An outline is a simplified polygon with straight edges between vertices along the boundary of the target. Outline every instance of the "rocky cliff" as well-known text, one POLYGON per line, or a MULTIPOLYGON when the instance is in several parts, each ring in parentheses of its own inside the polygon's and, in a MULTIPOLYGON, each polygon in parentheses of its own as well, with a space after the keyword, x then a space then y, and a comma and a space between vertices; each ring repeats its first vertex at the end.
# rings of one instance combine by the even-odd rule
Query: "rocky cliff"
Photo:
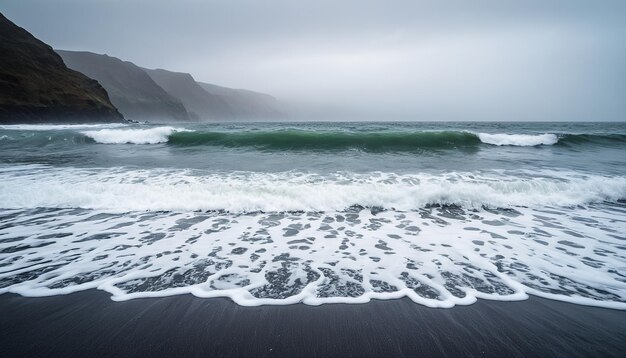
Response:
POLYGON ((111 102, 106 91, 97 81, 67 67, 59 55, 55 53, 51 47, 37 39, 24 29, 15 25, 0 13, 0 123, 64 123, 119 122, 125 120, 111 102))

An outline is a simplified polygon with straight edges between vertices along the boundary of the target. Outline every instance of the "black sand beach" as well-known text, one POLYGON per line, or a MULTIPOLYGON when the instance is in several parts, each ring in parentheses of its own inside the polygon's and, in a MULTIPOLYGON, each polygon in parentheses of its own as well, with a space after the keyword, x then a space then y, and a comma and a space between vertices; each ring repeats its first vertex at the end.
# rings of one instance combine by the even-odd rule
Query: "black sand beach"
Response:
POLYGON ((247 307, 239 306, 227 299, 200 299, 189 295, 118 302, 111 301, 105 292, 89 291, 69 295, 41 298, 26 298, 10 294, 0 295, 0 352, 3 357, 141 356, 270 357, 355 357, 478 356, 497 357, 560 356, 565 357, 584 356, 621 357, 626 351, 626 312, 563 303, 534 297, 523 302, 498 302, 481 300, 475 304, 447 309, 431 309, 416 304, 407 299, 371 302, 367 304, 308 306, 304 305, 247 307))

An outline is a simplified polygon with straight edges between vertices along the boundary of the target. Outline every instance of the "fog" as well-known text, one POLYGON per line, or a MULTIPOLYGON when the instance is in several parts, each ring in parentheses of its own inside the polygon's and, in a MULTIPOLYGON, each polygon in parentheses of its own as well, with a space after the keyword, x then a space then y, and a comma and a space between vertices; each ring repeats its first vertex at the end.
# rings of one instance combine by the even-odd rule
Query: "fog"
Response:
POLYGON ((374 1, 210 1, 175 1, 22 0, 3 2, 0 9, 7 17, 55 48, 105 53, 151 68, 160 68, 191 73, 197 80, 237 88, 245 88, 272 94, 286 104, 292 116, 311 119, 442 120, 512 120, 575 121, 626 120, 626 2, 622 1, 374 1))

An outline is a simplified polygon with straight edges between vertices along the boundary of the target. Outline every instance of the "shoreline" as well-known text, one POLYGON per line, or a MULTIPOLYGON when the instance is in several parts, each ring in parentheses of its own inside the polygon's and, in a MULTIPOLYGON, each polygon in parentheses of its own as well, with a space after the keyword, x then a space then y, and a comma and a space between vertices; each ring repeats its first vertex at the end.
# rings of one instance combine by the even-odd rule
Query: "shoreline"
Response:
POLYGON ((511 302, 481 300, 471 305, 444 309, 428 308, 406 299, 376 300, 363 304, 326 304, 319 306, 303 305, 243 307, 225 298, 199 298, 189 295, 137 299, 120 302, 112 301, 108 293, 92 290, 65 295, 36 298, 7 294, 0 295, 0 355, 13 357, 30 356, 201 356, 224 357, 237 356, 274 357, 317 356, 357 357, 372 356, 525 356, 620 356, 626 349, 626 311, 578 305, 531 296, 528 300, 511 302))

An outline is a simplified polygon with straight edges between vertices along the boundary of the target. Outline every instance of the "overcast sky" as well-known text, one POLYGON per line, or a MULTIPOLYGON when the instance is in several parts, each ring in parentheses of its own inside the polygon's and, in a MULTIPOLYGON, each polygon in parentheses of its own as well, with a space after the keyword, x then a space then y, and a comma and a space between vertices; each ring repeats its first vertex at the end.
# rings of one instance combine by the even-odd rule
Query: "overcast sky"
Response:
POLYGON ((190 73, 198 80, 227 86, 267 92, 288 103, 297 104, 295 112, 318 118, 408 120, 626 120, 626 1, 529 0, 519 1, 368 1, 364 0, 330 1, 265 0, 261 1, 139 0, 4 0, 0 5, 0 10, 9 18, 55 48, 105 53, 150 68, 162 68, 190 73))

